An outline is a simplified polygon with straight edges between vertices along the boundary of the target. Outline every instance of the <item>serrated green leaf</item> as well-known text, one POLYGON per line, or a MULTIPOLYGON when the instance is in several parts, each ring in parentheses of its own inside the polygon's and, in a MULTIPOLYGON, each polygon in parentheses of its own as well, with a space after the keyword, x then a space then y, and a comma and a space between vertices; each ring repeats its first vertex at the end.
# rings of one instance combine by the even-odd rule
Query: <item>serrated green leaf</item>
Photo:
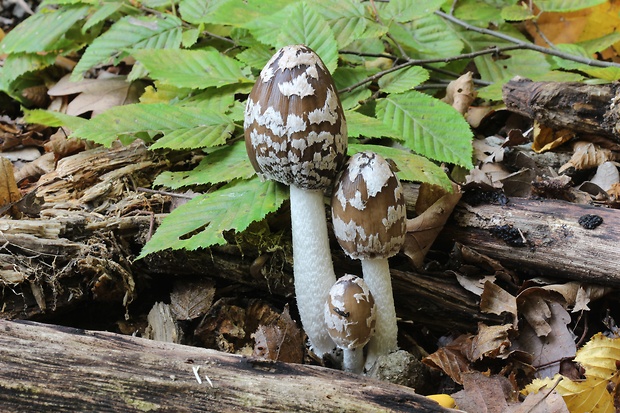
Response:
POLYGON ((57 112, 40 109, 33 110, 24 110, 24 118, 26 122, 33 124, 38 124, 53 127, 59 127, 61 126, 66 127, 71 130, 75 130, 89 122, 86 119, 57 112))
POLYGON ((203 89, 214 86, 219 87, 230 84, 242 82, 254 82, 244 76, 241 70, 242 65, 237 61, 214 50, 182 50, 176 49, 152 50, 135 50, 130 53, 145 66, 151 77, 158 80, 162 83, 180 87, 203 89))
POLYGON ((447 28, 447 22, 436 15, 432 14, 405 24, 395 23, 390 26, 389 31, 395 41, 400 42, 410 53, 410 57, 417 59, 425 59, 449 57, 459 54, 462 50, 464 46, 460 39, 451 31, 447 28))
POLYGON ((606 0, 538 0, 536 3, 537 7, 546 12, 566 12, 579 10, 588 8, 596 6, 602 4, 606 2, 606 0))
POLYGON ((379 86, 384 92, 391 93, 400 93, 411 89, 428 80, 429 74, 427 70, 419 66, 412 66, 386 75, 379 79, 379 86))
POLYGON ((83 73, 98 64, 105 63, 114 58, 118 58, 123 55, 127 49, 155 49, 176 48, 180 46, 182 38, 182 21, 176 17, 169 15, 158 17, 150 16, 140 17, 126 16, 117 21, 110 29, 92 42, 74 69, 71 80, 79 80, 83 73))
POLYGON ((402 94, 392 95, 378 101, 377 106, 377 118, 399 133, 402 137, 406 146, 419 154, 435 160, 453 163, 472 169, 472 133, 467 123, 461 115, 450 106, 440 100, 416 91, 410 91, 402 94))
POLYGON ((500 14, 502 18, 507 21, 522 21, 531 19, 535 18, 532 12, 526 4, 516 4, 503 7, 500 14))
POLYGON ((382 138, 386 137, 398 140, 404 139, 394 130, 385 124, 380 120, 373 117, 367 116, 355 111, 345 111, 345 117, 347 120, 348 136, 354 138, 360 137, 371 138, 382 138))
MULTIPOLYGON (((353 85, 365 79, 378 71, 377 69, 369 70, 362 66, 356 66, 354 67, 338 67, 333 76, 337 89, 340 90, 353 85)), ((360 101, 364 101, 370 97, 372 93, 368 88, 370 83, 348 92, 339 94, 342 106, 346 111, 360 106, 360 101)))
POLYGON ((454 16, 471 24, 481 27, 485 27, 491 24, 498 25, 501 21, 500 9, 503 2, 491 2, 476 0, 460 0, 457 5, 454 11, 454 16))
POLYGON ((174 189, 184 187, 197 185, 214 184, 231 181, 234 179, 248 179, 256 174, 248 158, 244 141, 238 141, 232 145, 228 145, 217 149, 207 155, 200 163, 197 167, 190 171, 178 172, 164 172, 158 176, 154 183, 155 186, 161 185, 174 189))
POLYGON ((142 258, 151 253, 167 249, 182 249, 193 250, 226 243, 224 232, 231 230, 240 232, 246 229, 252 222, 261 220, 269 213, 277 210, 288 197, 287 187, 272 181, 262 182, 256 177, 249 180, 236 180, 211 193, 200 195, 177 208, 164 219, 152 238, 145 245, 139 257, 142 258))
POLYGON ((598 38, 588 40, 581 42, 575 43, 580 46, 590 55, 604 50, 618 42, 620 42, 620 32, 615 32, 603 36, 598 38))
POLYGON ((251 47, 236 55, 236 58, 240 61, 253 68, 258 69, 262 69, 272 56, 273 52, 270 47, 260 44, 251 47))
MULTIPOLYGON (((579 71, 593 77, 609 81, 614 81, 620 79, 620 68, 614 67, 594 67, 586 64, 580 63, 574 61, 553 56, 553 60, 557 67, 566 70, 579 71)), ((575 44, 558 44, 557 48, 562 51, 572 55, 591 59, 591 57, 585 49, 579 45, 575 44)))
POLYGON ((515 50, 507 52, 501 59, 488 55, 479 56, 474 59, 477 68, 483 80, 495 82, 503 82, 517 75, 529 78, 534 78, 550 71, 551 66, 548 60, 538 52, 529 50, 515 50))
POLYGON ((332 31, 335 35, 335 39, 339 48, 343 49, 356 40, 360 39, 365 33, 367 27, 368 21, 365 17, 343 17, 331 22, 332 31))
POLYGON ((235 126, 231 120, 224 118, 228 123, 213 125, 203 125, 191 128, 186 128, 169 132, 152 144, 150 148, 155 149, 165 148, 177 150, 211 147, 224 144, 228 138, 232 136, 235 126))
POLYGON ((198 24, 204 21, 205 17, 214 9, 216 3, 208 1, 200 0, 181 0, 179 3, 179 12, 182 18, 186 21, 193 24, 198 24))
POLYGON ((4 62, 2 83, 8 84, 24 74, 30 72, 41 70, 54 64, 55 60, 57 56, 52 53, 45 54, 27 53, 11 53, 6 58, 4 62))
POLYGON ((348 151, 350 155, 363 151, 372 151, 378 153, 386 159, 393 160, 399 170, 396 173, 399 179, 404 181, 421 182, 437 185, 452 192, 452 185, 449 178, 443 169, 426 158, 402 149, 376 145, 354 144, 349 144, 348 151))
POLYGON ((278 49, 284 46, 294 44, 305 44, 314 50, 322 59, 329 71, 333 73, 337 64, 338 54, 337 45, 333 32, 325 19, 305 2, 299 2, 290 5, 270 16, 250 22, 245 25, 257 40, 278 49))
POLYGON ((219 125, 228 125, 232 123, 230 119, 223 115, 206 112, 199 108, 184 107, 162 104, 132 104, 112 108, 90 120, 83 126, 74 131, 73 136, 92 141, 108 146, 121 137, 126 137, 128 141, 135 139, 138 135, 146 133, 150 135, 162 134, 172 136, 173 140, 182 135, 187 139, 198 141, 205 139, 209 145, 214 142, 221 142, 220 138, 209 135, 212 131, 207 127, 219 125))
POLYGON ((212 7, 200 19, 196 19, 195 23, 207 23, 244 27, 247 23, 258 19, 263 20, 265 16, 272 15, 274 11, 281 10, 288 5, 293 3, 298 0, 271 0, 267 2, 263 0, 221 0, 216 2, 212 2, 212 7))
POLYGON ((385 21, 392 20, 403 23, 411 21, 431 14, 435 11, 439 9, 446 0, 426 0, 422 2, 415 0, 391 0, 383 6, 379 8, 381 18, 385 21))
POLYGON ((115 13, 122 9, 126 4, 123 0, 111 2, 109 1, 102 2, 97 8, 91 16, 89 16, 85 24, 81 30, 86 31, 98 24, 106 20, 115 13))
POLYGON ((67 32, 72 27, 86 16, 90 8, 89 6, 81 5, 74 5, 52 10, 39 11, 21 23, 7 34, 0 44, 0 49, 1 53, 33 53, 51 51, 53 47, 67 32))

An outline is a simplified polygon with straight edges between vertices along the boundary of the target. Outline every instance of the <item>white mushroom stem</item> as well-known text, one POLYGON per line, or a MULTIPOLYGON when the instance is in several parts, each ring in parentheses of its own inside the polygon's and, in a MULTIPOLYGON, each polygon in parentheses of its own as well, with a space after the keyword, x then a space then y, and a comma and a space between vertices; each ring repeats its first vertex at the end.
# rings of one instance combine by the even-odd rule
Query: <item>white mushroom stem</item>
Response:
POLYGON ((363 372, 364 364, 364 348, 362 347, 351 349, 343 349, 343 371, 359 374, 363 372))
POLYGON ((397 335, 398 331, 396 319, 395 307, 388 262, 388 258, 377 258, 373 259, 361 259, 363 278, 373 295, 375 301, 377 318, 374 336, 369 341, 366 361, 365 366, 367 370, 373 365, 379 356, 388 354, 398 349, 397 342, 397 335))
POLYGON ((323 192, 319 190, 306 190, 290 185, 290 198, 292 233, 294 272, 294 281, 297 304, 302 325, 309 339, 313 351, 319 356, 332 351, 335 347, 335 343, 328 334, 323 311, 324 305, 328 298, 330 288, 336 281, 331 254, 328 235, 323 192))

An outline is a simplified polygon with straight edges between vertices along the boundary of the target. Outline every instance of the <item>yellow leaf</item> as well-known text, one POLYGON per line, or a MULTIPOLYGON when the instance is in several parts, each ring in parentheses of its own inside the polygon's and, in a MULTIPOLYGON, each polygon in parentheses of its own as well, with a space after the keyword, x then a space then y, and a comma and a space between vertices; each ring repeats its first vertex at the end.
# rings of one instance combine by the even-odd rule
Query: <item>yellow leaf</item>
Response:
POLYGON ((616 364, 620 357, 620 338, 613 339, 606 337, 601 333, 598 333, 576 353, 575 360, 585 368, 587 376, 608 380, 617 372, 618 368, 616 364))

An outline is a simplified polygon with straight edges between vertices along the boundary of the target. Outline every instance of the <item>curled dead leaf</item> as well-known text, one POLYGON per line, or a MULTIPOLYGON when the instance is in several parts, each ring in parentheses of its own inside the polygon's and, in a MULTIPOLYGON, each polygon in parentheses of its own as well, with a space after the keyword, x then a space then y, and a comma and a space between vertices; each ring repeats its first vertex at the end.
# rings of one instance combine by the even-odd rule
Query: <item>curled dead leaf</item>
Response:
POLYGON ((572 167, 578 170, 581 170, 594 168, 608 161, 620 160, 620 154, 617 153, 593 143, 585 141, 577 141, 573 146, 573 154, 570 160, 559 168, 558 172, 561 173, 572 167))

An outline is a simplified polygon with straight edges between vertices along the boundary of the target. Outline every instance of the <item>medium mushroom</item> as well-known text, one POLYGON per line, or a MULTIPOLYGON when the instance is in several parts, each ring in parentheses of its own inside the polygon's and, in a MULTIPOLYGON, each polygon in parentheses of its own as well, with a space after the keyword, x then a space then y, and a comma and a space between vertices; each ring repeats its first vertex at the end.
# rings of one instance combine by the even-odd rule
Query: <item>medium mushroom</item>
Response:
POLYGON ((366 365, 369 369, 378 357, 397 350, 397 326, 388 259, 398 253, 404 243, 406 231, 406 208, 402 186, 386 160, 379 155, 372 152, 367 151, 355 154, 351 157, 334 190, 331 201, 334 232, 339 243, 347 255, 352 258, 361 260, 363 277, 374 297, 377 309, 376 333, 369 343, 366 365))
POLYGON ((337 280, 330 290, 328 299, 324 310, 327 327, 329 334, 338 347, 343 350, 343 369, 349 372, 362 373, 364 365, 364 355, 363 347, 367 344, 374 332, 376 320, 376 308, 373 296, 363 279, 353 275, 347 274, 337 280))
POLYGON ((347 146, 347 127, 342 107, 332 77, 318 55, 303 44, 283 47, 273 56, 262 70, 249 96, 246 106, 244 124, 246 148, 252 165, 261 178, 274 180, 290 186, 290 200, 295 286, 296 298, 301 321, 313 350, 319 356, 334 349, 334 344, 327 333, 322 310, 330 288, 336 280, 330 252, 325 213, 324 190, 331 187, 344 162, 347 146))

